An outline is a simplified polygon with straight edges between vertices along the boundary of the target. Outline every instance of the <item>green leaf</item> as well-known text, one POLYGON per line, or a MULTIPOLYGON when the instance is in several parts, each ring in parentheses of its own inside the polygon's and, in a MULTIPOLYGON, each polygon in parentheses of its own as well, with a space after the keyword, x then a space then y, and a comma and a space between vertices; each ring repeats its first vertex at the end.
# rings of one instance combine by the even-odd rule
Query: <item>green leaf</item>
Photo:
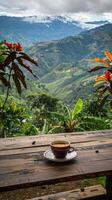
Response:
POLYGON ((64 122, 65 118, 66 117, 62 114, 55 112, 51 112, 51 115, 59 120, 59 121, 64 122))
POLYGON ((66 106, 65 106, 67 113, 66 119, 67 117, 70 121, 72 118, 72 113, 68 107, 66 106))
POLYGON ((74 107, 73 111, 72 112, 72 121, 75 117, 75 116, 81 112, 83 107, 83 103, 82 99, 79 98, 77 102, 74 107))
POLYGON ((94 86, 95 87, 100 84, 107 82, 105 81, 99 81, 95 83, 94 86))
POLYGON ((14 112, 16 111, 16 106, 17 108, 16 101, 12 101, 10 105, 11 110, 14 112))
POLYGON ((47 134, 48 132, 48 126, 47 121, 48 120, 44 119, 44 124, 41 132, 39 133, 43 134, 47 134))
POLYGON ((56 134, 58 130, 59 133, 61 129, 62 132, 64 132, 64 127, 60 125, 58 126, 53 126, 53 128, 51 128, 48 132, 48 134, 51 134, 55 132, 56 134))

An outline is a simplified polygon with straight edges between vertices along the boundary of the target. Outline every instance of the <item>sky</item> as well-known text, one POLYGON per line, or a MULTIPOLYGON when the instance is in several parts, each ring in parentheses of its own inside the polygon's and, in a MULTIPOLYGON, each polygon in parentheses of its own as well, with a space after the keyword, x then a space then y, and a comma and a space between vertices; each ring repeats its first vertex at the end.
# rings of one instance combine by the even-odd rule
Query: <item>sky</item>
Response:
POLYGON ((62 16, 68 21, 77 21, 83 24, 83 22, 87 21, 97 21, 101 20, 105 21, 106 20, 110 22, 112 22, 112 0, 0 0, 0 15, 12 16, 21 17, 27 17, 26 21, 27 19, 31 22, 45 21, 47 16, 48 16, 52 19, 53 19, 58 16, 62 16))

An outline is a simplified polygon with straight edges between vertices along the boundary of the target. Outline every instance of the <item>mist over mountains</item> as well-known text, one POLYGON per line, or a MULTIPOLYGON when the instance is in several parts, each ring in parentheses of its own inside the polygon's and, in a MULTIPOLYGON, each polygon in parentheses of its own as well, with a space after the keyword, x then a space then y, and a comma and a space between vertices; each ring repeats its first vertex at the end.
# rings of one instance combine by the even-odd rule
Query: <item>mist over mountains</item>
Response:
POLYGON ((72 35, 76 35, 83 31, 79 24, 75 23, 67 22, 63 21, 62 18, 55 19, 52 21, 46 20, 48 21, 42 22, 32 22, 31 19, 33 18, 29 18, 29 21, 27 21, 27 18, 12 17, 0 16, 0 33, 1 37, 9 41, 17 41, 21 43, 25 46, 30 45, 33 43, 41 41, 48 41, 52 40, 59 39, 72 35))
POLYGON ((39 20, 38 18, 34 17, 16 17, 0 16, 0 39, 5 39, 9 41, 18 42, 22 43, 23 45, 24 46, 31 45, 31 44, 36 42, 47 41, 56 40, 64 38, 68 36, 73 36, 78 34, 84 31, 88 28, 99 26, 103 24, 107 23, 107 21, 88 22, 86 23, 85 21, 85 27, 82 27, 80 23, 74 20, 74 21, 67 20, 66 18, 59 16, 53 18, 47 17, 44 19, 39 20))

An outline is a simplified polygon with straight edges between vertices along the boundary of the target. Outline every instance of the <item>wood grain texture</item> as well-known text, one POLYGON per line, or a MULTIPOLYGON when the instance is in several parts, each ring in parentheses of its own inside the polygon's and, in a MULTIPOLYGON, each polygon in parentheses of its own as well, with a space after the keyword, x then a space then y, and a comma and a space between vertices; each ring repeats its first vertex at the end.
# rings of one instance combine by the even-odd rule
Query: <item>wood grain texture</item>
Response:
POLYGON ((85 191, 82 191, 79 189, 63 192, 49 195, 39 197, 31 199, 26 199, 29 200, 50 200, 48 199, 55 200, 72 200, 70 199, 77 200, 83 200, 81 199, 86 200, 94 199, 97 200, 103 200, 105 197, 106 192, 104 188, 100 185, 96 185, 96 186, 85 187, 84 190, 85 191))
POLYGON ((9 138, 4 139, 0 139, 0 151, 9 149, 10 150, 15 149, 28 148, 32 148, 38 146, 38 147, 47 146, 54 140, 63 139, 68 140, 72 143, 75 143, 95 141, 101 140, 102 137, 103 139, 103 140, 107 138, 111 138, 112 140, 112 130, 108 130, 106 131, 99 131, 81 132, 72 133, 54 134, 48 135, 28 136, 9 138), (33 145, 32 146, 32 142, 36 141, 34 142, 37 142, 33 145))
POLYGON ((102 131, 100 132, 93 132, 65 134, 50 135, 37 137, 25 137, 21 138, 1 139, 0 142, 0 191, 4 191, 7 190, 33 186, 36 185, 41 185, 61 182, 64 181, 76 180, 81 179, 95 177, 103 175, 112 175, 112 131, 102 131), (64 138, 70 141, 75 148, 78 154, 77 158, 73 161, 68 163, 55 163, 46 161, 43 156, 43 152, 48 149, 49 144, 52 140, 56 140, 61 138, 64 138), (32 141, 37 140, 36 145, 32 145, 32 141))

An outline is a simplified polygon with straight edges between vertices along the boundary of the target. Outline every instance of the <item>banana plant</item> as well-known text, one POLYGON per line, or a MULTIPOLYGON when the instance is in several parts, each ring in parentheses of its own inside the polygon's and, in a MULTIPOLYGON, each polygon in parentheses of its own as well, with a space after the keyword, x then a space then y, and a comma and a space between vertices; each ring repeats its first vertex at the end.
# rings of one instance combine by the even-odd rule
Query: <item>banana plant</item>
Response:
POLYGON ((65 107, 65 112, 61 114, 59 113, 52 113, 55 118, 59 118, 58 119, 61 123, 61 125, 59 125, 64 127, 64 131, 67 132, 73 132, 78 124, 78 120, 77 117, 80 112, 81 112, 83 107, 83 103, 82 99, 79 98, 75 105, 74 106, 72 110, 70 109, 66 106, 65 107))

